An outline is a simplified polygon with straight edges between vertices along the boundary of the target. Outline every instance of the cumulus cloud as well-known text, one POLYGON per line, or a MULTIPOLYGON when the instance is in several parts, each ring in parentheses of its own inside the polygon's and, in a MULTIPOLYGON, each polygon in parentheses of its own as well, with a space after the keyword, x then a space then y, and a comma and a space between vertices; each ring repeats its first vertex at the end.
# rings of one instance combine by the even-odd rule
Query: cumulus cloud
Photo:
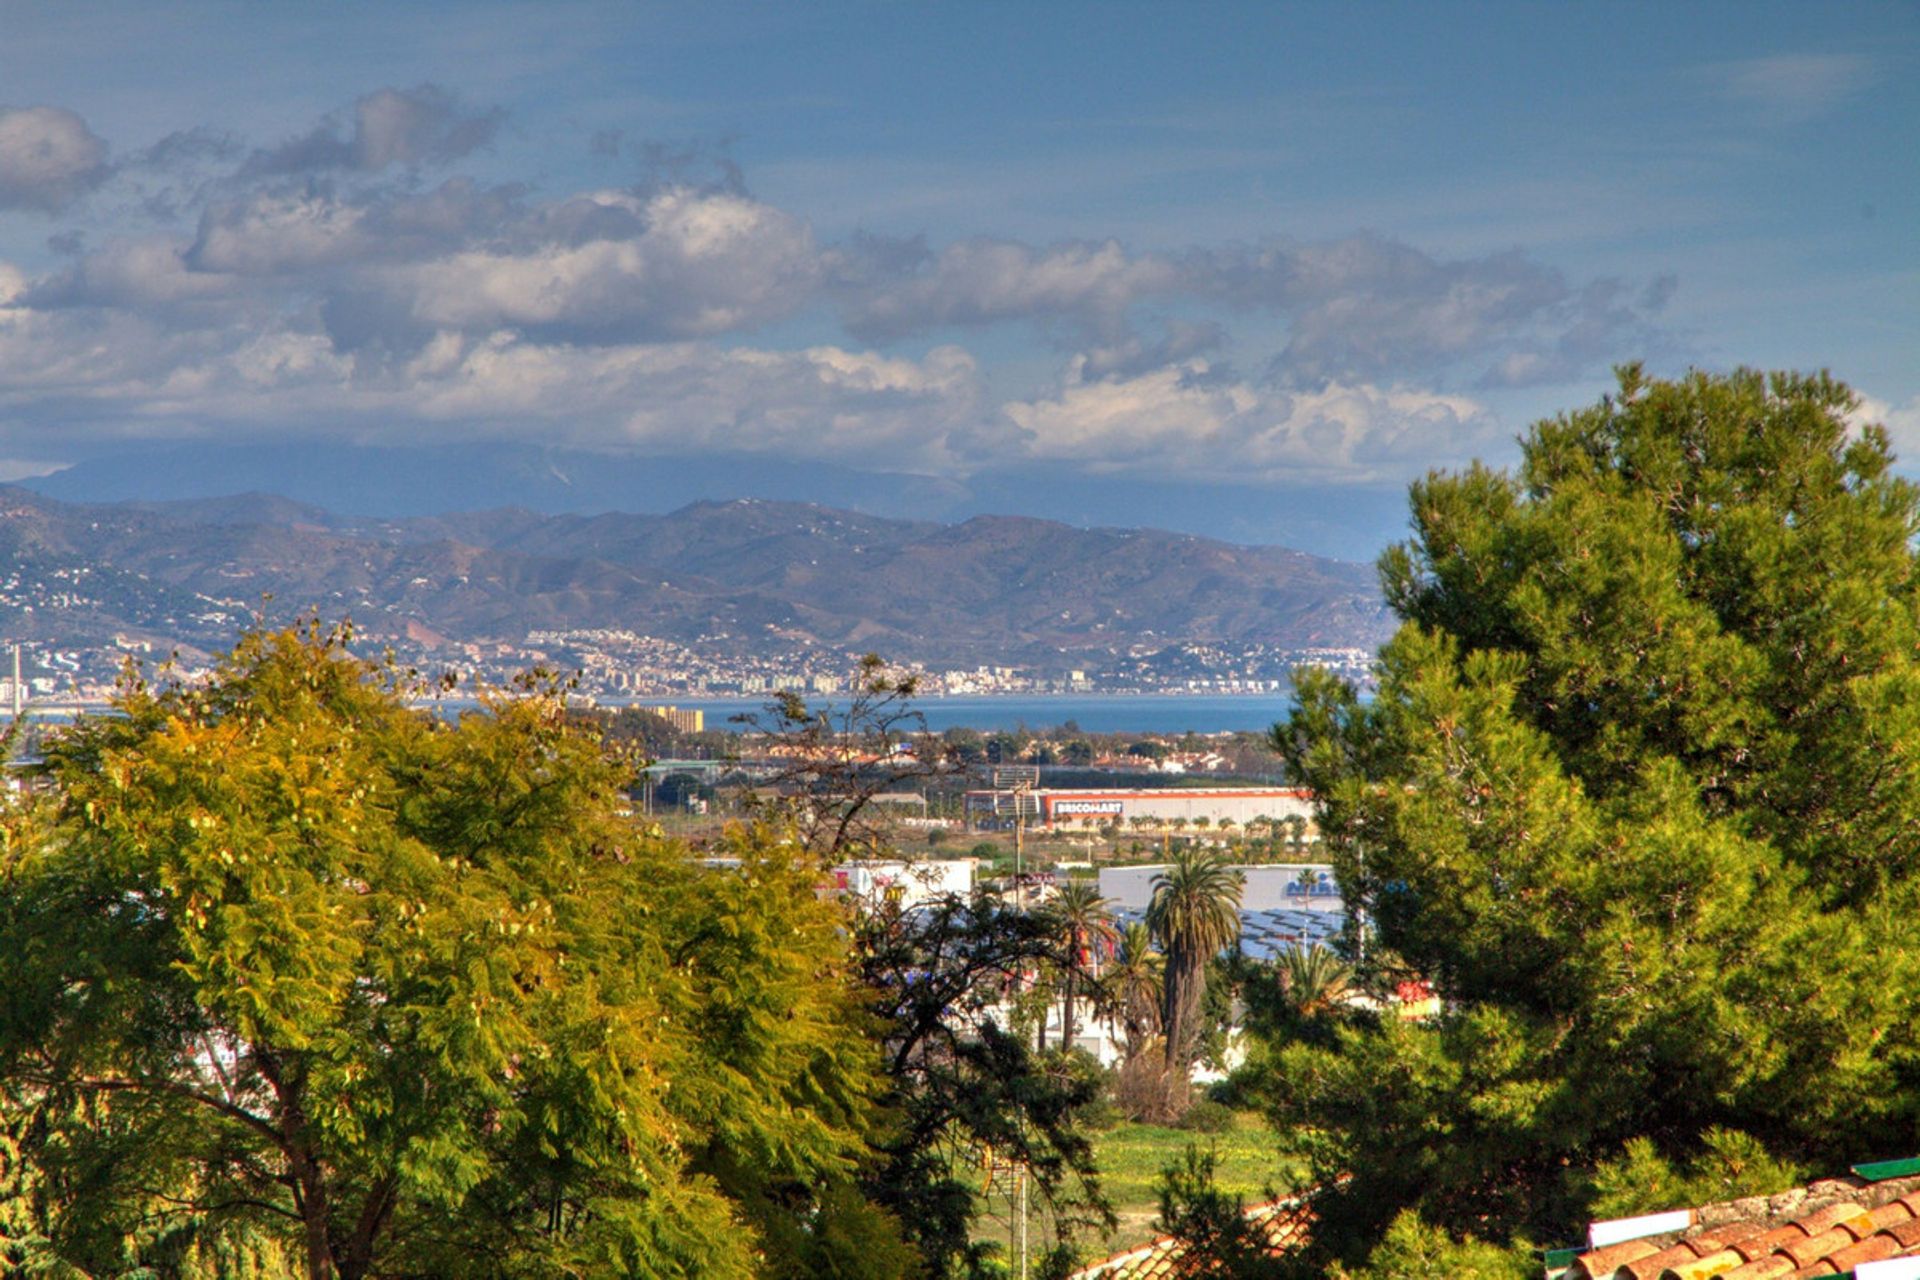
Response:
POLYGON ((1861 395, 1857 405, 1848 419, 1856 429, 1869 425, 1879 425, 1886 429, 1890 442, 1905 471, 1920 469, 1920 395, 1913 396, 1902 405, 1868 395, 1861 395))
POLYGON ((106 142, 93 133, 79 114, 50 105, 19 108, 0 107, 0 208, 58 212, 104 181, 108 173, 106 142))
POLYGON ((1179 284, 1179 270, 1164 258, 1130 256, 1117 241, 1066 243, 1037 248, 1006 240, 972 239, 951 244, 937 254, 913 253, 913 242, 887 244, 871 237, 843 255, 837 266, 846 285, 845 318, 850 332, 871 340, 887 340, 950 325, 981 325, 1009 319, 1066 318, 1081 320, 1100 333, 1117 334, 1128 308, 1140 300, 1174 292, 1179 284))
POLYGON ((249 175, 297 175, 343 170, 376 173, 394 166, 415 167, 456 162, 492 141, 505 117, 503 109, 471 110, 443 87, 427 84, 410 89, 384 88, 359 98, 350 110, 328 118, 307 133, 251 156, 242 172, 249 175))
POLYGON ((0 308, 7 307, 25 295, 28 283, 28 278, 25 272, 13 264, 0 259, 0 308))
POLYGON ((193 435, 212 428, 247 433, 298 430, 367 438, 398 430, 413 438, 524 438, 528 432, 574 444, 780 454, 946 473, 965 467, 964 452, 981 416, 977 366, 958 348, 938 348, 917 359, 824 345, 785 351, 688 342, 585 345, 543 341, 505 329, 477 336, 450 329, 434 335, 404 362, 372 360, 335 343, 323 328, 298 315, 259 327, 161 325, 116 308, 53 310, 0 306, 0 416, 24 423, 11 442, 51 453, 73 434, 193 435))
POLYGON ((272 183, 211 203, 201 215, 194 239, 182 255, 191 269, 251 276, 287 276, 322 268, 350 268, 439 257, 458 251, 476 240, 494 237, 527 215, 520 202, 520 187, 484 185, 454 177, 427 191, 344 192, 323 180, 272 183))
POLYGON ((1471 399, 1397 387, 1332 383, 1310 391, 1258 387, 1196 359, 1133 375, 1087 378, 1085 361, 1076 358, 1060 388, 1047 397, 1006 404, 1003 411, 1025 434, 1025 449, 1032 457, 1075 460, 1090 470, 1177 474, 1243 482, 1253 477, 1365 482, 1434 463, 1464 459, 1493 438, 1497 430, 1484 408, 1471 399))
POLYGON ((951 470, 956 461, 948 435, 968 423, 977 411, 977 368, 971 356, 956 348, 938 348, 918 361, 823 345, 798 351, 768 351, 686 343, 589 348, 524 342, 501 333, 473 344, 448 339, 428 348, 413 371, 423 395, 418 408, 427 417, 464 421, 537 418, 591 425, 598 443, 685 447, 856 460, 879 466, 951 470))
MULTIPOLYGON (((377 91, 280 146, 256 151, 210 130, 171 134, 114 168, 116 208, 157 218, 59 238, 61 259, 35 273, 0 263, 0 401, 14 457, 55 456, 83 435, 280 432, 552 438, 586 446, 769 453, 956 475, 1035 460, 1185 479, 1367 481, 1466 458, 1498 437, 1478 400, 1443 390, 1569 380, 1650 345, 1673 282, 1576 281, 1520 252, 1451 258, 1377 235, 1138 252, 1111 238, 1036 244, 984 236, 946 243, 866 233, 822 245, 805 218, 753 196, 736 169, 699 151, 665 153, 620 141, 618 151, 647 157, 651 176, 637 187, 553 193, 421 170, 467 157, 496 133, 501 117, 430 87, 377 91), (1035 324, 1058 354, 1058 376, 1007 388, 958 345, 924 346, 930 335, 1035 324), (805 339, 774 350, 758 334, 797 318, 805 339), (1235 344, 1231 323, 1258 314, 1262 348, 1235 344)), ((84 138, 64 179, 38 178, 32 208, 55 208, 103 178, 106 147, 68 112, 32 118, 35 130, 84 138)))
POLYGON ((36 283, 23 296, 35 308, 112 307, 140 311, 186 303, 212 303, 231 297, 234 282, 223 275, 192 269, 186 261, 182 244, 173 236, 153 235, 111 241, 36 283))
POLYGON ((413 315, 430 326, 480 329, 504 326, 550 328, 575 334, 637 336, 665 339, 715 335, 789 316, 813 294, 821 267, 808 226, 796 217, 745 196, 673 188, 646 199, 615 192, 572 202, 555 217, 590 222, 599 214, 616 234, 564 237, 516 249, 475 248, 418 266, 398 282, 411 295, 413 315))
POLYGON ((1492 385, 1573 377, 1590 365, 1640 353, 1659 336, 1652 320, 1673 289, 1666 278, 1630 301, 1621 282, 1599 281, 1580 286, 1518 251, 1449 261, 1383 236, 1360 234, 1332 241, 1303 243, 1282 240, 1164 254, 1131 254, 1115 241, 1071 243, 1039 248, 1008 241, 968 239, 933 253, 917 241, 890 241, 869 237, 833 252, 831 276, 850 332, 879 342, 951 326, 980 326, 1012 320, 1063 323, 1073 344, 1091 335, 1111 349, 1135 344, 1134 314, 1142 305, 1198 302, 1274 314, 1287 320, 1289 339, 1273 365, 1274 375, 1303 385, 1441 370, 1462 362, 1480 361, 1479 380, 1492 385))

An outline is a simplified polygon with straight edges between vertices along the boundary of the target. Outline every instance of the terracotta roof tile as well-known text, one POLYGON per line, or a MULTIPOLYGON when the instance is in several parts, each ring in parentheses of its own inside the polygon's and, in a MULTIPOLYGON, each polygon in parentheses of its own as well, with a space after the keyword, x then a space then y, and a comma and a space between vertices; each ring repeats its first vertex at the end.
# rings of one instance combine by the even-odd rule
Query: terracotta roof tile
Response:
POLYGON ((1893 1258, 1920 1257, 1920 1175, 1873 1182, 1857 1178, 1823 1180, 1770 1197, 1753 1197, 1697 1209, 1694 1226, 1683 1232, 1621 1242, 1579 1255, 1569 1273, 1571 1280, 1799 1280, 1852 1272, 1859 1265, 1893 1258))
MULTIPOLYGON (((1071 1280, 1166 1280, 1177 1275, 1184 1248, 1181 1242, 1170 1237, 1161 1237, 1133 1249, 1117 1254, 1073 1273, 1071 1280)), ((1314 1216, 1305 1194, 1254 1205, 1245 1210, 1245 1218, 1264 1227, 1269 1256, 1281 1256, 1306 1240, 1314 1216)))

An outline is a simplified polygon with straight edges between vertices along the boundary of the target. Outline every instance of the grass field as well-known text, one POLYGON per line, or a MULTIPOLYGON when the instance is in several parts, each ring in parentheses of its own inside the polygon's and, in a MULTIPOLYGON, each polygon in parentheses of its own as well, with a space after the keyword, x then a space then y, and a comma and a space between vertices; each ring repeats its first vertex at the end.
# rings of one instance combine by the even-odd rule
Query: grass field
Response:
MULTIPOLYGON (((1113 1206, 1120 1225, 1109 1239, 1085 1238, 1079 1243, 1088 1260, 1139 1244, 1155 1235, 1154 1223, 1158 1213, 1158 1184, 1162 1168, 1183 1159, 1188 1144, 1205 1151, 1211 1146, 1217 1155, 1216 1180, 1223 1190, 1243 1196, 1250 1204, 1264 1197, 1270 1183, 1278 1194, 1288 1190, 1287 1167, 1275 1153, 1272 1133, 1255 1115, 1239 1114, 1234 1129, 1216 1136, 1130 1122, 1094 1136, 1095 1157, 1101 1173, 1102 1187, 1113 1206)), ((985 1211, 977 1227, 980 1237, 1007 1242, 1009 1202, 997 1195, 982 1203, 985 1211)), ((1037 1212, 1028 1227, 1036 1248, 1043 1238, 1043 1223, 1037 1212)))
POLYGON ((1205 1151, 1211 1145, 1217 1156, 1216 1179, 1221 1189, 1245 1197, 1250 1203, 1263 1198, 1270 1183, 1278 1193, 1287 1190, 1286 1167, 1275 1152, 1272 1132, 1256 1116, 1240 1114, 1232 1131, 1211 1135, 1141 1124, 1125 1124, 1096 1137, 1095 1148, 1103 1186, 1122 1224, 1111 1245, 1116 1251, 1154 1235, 1152 1225, 1158 1211, 1158 1184, 1162 1168, 1182 1159, 1189 1144, 1205 1151))

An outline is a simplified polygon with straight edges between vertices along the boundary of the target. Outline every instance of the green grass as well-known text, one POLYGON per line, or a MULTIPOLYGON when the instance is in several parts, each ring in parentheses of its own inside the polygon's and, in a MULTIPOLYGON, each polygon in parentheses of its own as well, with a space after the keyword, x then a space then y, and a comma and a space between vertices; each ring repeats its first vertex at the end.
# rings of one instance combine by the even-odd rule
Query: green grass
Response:
POLYGON ((1273 1134, 1257 1117, 1242 1113, 1232 1131, 1211 1135, 1145 1124, 1124 1124, 1095 1137, 1094 1146, 1103 1188, 1122 1223, 1110 1246, 1117 1251, 1153 1236, 1153 1221, 1158 1212, 1158 1185, 1162 1168, 1182 1160, 1189 1144, 1205 1151, 1211 1145, 1217 1155, 1216 1180, 1222 1190, 1243 1196, 1249 1203, 1265 1198, 1269 1184, 1279 1194, 1288 1190, 1287 1166, 1275 1152, 1273 1134))
MULTIPOLYGON (((1182 1159, 1189 1144, 1205 1151, 1211 1144, 1217 1155, 1216 1179, 1220 1187, 1253 1203, 1264 1198, 1269 1184, 1281 1195, 1288 1189, 1287 1166, 1275 1152, 1272 1132, 1255 1115, 1241 1113, 1232 1131, 1212 1135, 1153 1125, 1125 1123, 1094 1136, 1094 1151, 1103 1190, 1113 1205, 1118 1224, 1114 1233, 1105 1239, 1084 1235, 1079 1242, 1084 1257, 1090 1260, 1140 1244, 1156 1235, 1160 1170, 1182 1159)), ((1004 1243, 1008 1240, 1010 1204, 998 1193, 981 1201, 982 1217, 975 1223, 975 1237, 1004 1243)), ((1044 1215, 1036 1209, 1030 1227, 1030 1238, 1036 1245, 1045 1238, 1044 1215)))

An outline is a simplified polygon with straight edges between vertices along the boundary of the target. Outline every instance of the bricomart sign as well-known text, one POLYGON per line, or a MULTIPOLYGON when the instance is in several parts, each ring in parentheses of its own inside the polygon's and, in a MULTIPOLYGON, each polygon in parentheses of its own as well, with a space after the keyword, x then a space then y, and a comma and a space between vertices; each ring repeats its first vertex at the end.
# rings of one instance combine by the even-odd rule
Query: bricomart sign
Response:
POLYGON ((1054 800, 1051 805, 1051 812, 1057 816, 1088 815, 1117 815, 1123 812, 1123 801, 1116 799, 1109 800, 1054 800))

